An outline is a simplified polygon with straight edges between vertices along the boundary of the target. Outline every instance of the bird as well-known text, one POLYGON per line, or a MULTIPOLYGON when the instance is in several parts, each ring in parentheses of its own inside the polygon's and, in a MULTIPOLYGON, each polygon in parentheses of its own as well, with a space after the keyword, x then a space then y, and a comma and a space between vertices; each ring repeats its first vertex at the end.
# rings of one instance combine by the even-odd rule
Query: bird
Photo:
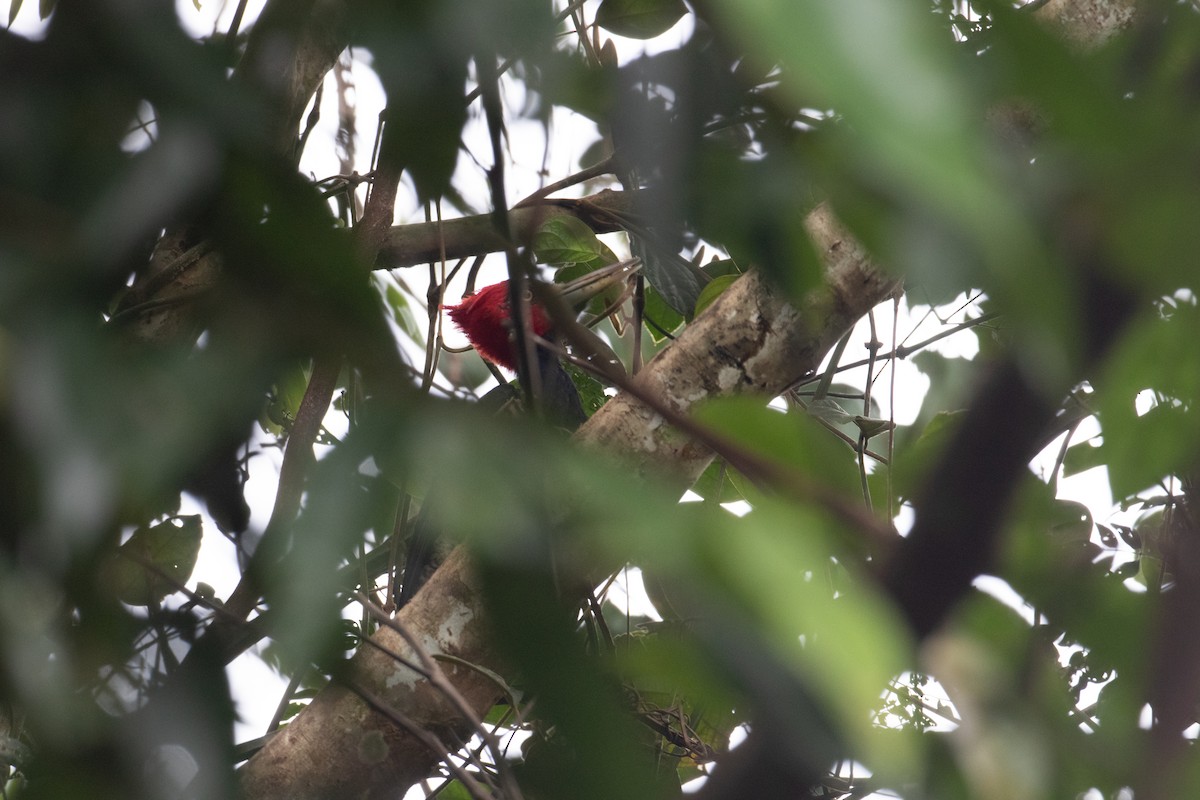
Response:
MULTIPOLYGON (((457 304, 444 307, 451 321, 462 331, 478 354, 487 361, 511 372, 518 372, 519 364, 511 306, 510 285, 506 279, 466 296, 457 304)), ((588 419, 574 383, 560 362, 560 348, 543 346, 555 340, 554 319, 540 303, 530 299, 530 329, 539 340, 533 366, 537 371, 540 392, 538 412, 549 424, 570 432, 588 419)), ((394 599, 399 609, 409 602, 436 567, 437 534, 427 515, 421 511, 408 540, 402 581, 394 599)), ((581 310, 593 298, 625 281, 641 268, 641 260, 631 259, 604 266, 570 282, 552 288, 568 306, 581 310)), ((501 387, 511 392, 511 383, 501 387)))
MULTIPOLYGON (((518 360, 513 326, 509 281, 501 281, 464 297, 459 304, 444 307, 450 319, 466 336, 470 343, 483 359, 512 372, 518 372, 518 360)), ((538 399, 540 414, 554 425, 572 432, 587 418, 574 385, 560 363, 558 349, 538 346, 535 353, 538 381, 541 391, 538 399)), ((601 267, 554 289, 566 304, 580 310, 594 297, 620 284, 640 269, 640 259, 630 259, 601 267)), ((553 319, 539 302, 530 302, 530 329, 535 336, 544 340, 553 340, 553 319)))
MULTIPOLYGON (((483 359, 512 372, 518 372, 519 367, 512 321, 509 281, 501 281, 464 298, 459 304, 446 307, 447 315, 465 335, 472 346, 483 359)), ((557 355, 542 347, 536 347, 535 366, 538 376, 538 411, 550 424, 573 431, 587 419, 577 390, 560 363, 557 355)), ((552 322, 541 304, 530 303, 530 328, 537 337, 546 338, 551 332, 552 322)), ((498 395, 486 398, 487 404, 500 406, 517 394, 511 384, 502 384, 498 389, 498 395)))
MULTIPOLYGON (((450 319, 467 337, 471 344, 481 357, 492 363, 514 372, 519 368, 513 340, 511 315, 509 281, 504 280, 472 294, 466 295, 459 304, 444 307, 450 319)), ((530 303, 531 328, 538 336, 545 336, 551 328, 551 322, 545 310, 540 304, 530 303)))

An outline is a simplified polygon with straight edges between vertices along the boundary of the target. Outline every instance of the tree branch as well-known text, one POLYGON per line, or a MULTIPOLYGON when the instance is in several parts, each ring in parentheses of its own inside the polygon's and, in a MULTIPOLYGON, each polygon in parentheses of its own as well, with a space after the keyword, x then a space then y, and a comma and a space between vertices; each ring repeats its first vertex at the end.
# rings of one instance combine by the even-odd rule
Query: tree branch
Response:
MULTIPOLYGON (((767 399, 784 391, 801 376, 818 368, 825 353, 865 311, 895 293, 899 283, 874 271, 862 249, 846 237, 823 205, 809 215, 807 226, 826 263, 826 285, 793 307, 755 271, 741 278, 636 377, 640 385, 683 414, 701 399, 748 392, 767 399)), ((385 797, 427 775, 442 756, 403 732, 347 688, 333 684, 243 768, 241 778, 245 795, 258 799, 335 796, 385 797), (361 756, 368 751, 379 756, 367 764, 361 756)), ((465 550, 459 546, 414 599, 400 611, 398 620, 432 655, 446 654, 494 671, 504 668, 487 637, 486 611, 465 550)), ((631 399, 618 395, 576 433, 577 440, 629 459, 639 471, 670 475, 681 489, 695 480, 711 460, 713 452, 664 427, 657 415, 631 399)), ((470 734, 471 727, 423 677, 380 654, 391 651, 413 660, 417 656, 395 630, 383 628, 372 637, 380 647, 361 647, 350 663, 356 686, 368 688, 373 698, 438 731, 452 731, 454 735, 438 735, 443 742, 470 734)), ((497 691, 493 681, 477 670, 449 669, 448 675, 479 717, 494 703, 497 691)))

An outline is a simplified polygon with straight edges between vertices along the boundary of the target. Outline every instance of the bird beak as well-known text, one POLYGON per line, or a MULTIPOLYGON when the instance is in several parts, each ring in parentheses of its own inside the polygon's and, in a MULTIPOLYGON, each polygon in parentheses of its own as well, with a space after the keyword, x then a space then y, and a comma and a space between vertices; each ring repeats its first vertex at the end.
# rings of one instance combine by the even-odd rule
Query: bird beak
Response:
POLYGON ((575 309, 582 309, 594 298, 623 283, 641 269, 642 263, 638 257, 607 265, 556 287, 563 300, 575 309))

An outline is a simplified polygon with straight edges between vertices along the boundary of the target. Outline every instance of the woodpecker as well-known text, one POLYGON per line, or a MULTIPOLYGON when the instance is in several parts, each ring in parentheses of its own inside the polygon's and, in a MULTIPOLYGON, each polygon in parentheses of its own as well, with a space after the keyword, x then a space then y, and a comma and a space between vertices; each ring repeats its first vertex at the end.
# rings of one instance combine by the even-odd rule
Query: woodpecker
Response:
MULTIPOLYGON (((463 298, 459 304, 445 307, 449 316, 483 359, 512 372, 518 371, 518 354, 516 350, 509 283, 502 280, 463 298)), ((558 350, 538 345, 533 368, 537 370, 540 388, 539 412, 552 425, 571 432, 588 419, 575 385, 560 363, 558 350)), ((435 552, 438 537, 423 512, 418 518, 408 542, 402 583, 396 597, 397 608, 408 603, 436 566, 435 552)), ((579 311, 594 297, 623 282, 638 271, 641 265, 638 258, 606 266, 554 289, 567 305, 579 311)), ((530 299, 530 326, 535 337, 554 342, 553 319, 540 303, 530 299)))

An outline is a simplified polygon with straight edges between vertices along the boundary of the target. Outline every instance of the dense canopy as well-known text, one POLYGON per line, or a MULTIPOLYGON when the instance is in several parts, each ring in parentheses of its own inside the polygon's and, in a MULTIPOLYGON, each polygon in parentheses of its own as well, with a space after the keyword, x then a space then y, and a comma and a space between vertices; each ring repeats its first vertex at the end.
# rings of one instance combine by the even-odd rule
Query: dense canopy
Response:
POLYGON ((446 797, 619 798, 701 797, 1104 798, 1163 800, 1200 793, 1200 528, 1196 525, 1200 322, 1197 304, 1200 18, 1191 0, 837 0, 281 0, 164 4, 11 0, 0 49, 0 755, 8 798, 393 798, 413 790, 446 797), (511 317, 494 334, 488 366, 449 324, 445 310, 499 279, 511 317), (543 358, 565 366, 590 417, 571 437, 539 414, 543 358), (624 261, 641 270, 576 315, 551 287, 624 261), (440 566, 399 610, 407 539, 434 530, 440 566))

